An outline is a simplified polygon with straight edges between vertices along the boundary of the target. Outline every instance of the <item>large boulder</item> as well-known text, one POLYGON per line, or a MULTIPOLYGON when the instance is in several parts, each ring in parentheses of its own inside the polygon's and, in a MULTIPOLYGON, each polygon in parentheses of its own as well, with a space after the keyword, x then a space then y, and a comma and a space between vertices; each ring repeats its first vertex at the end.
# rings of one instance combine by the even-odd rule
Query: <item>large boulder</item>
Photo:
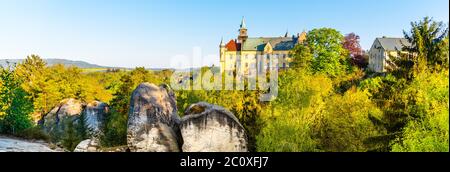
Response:
POLYGON ((99 145, 99 141, 96 139, 86 139, 88 140, 84 140, 79 143, 74 150, 74 152, 98 152, 100 147, 99 145))
POLYGON ((130 102, 130 107, 128 116, 127 137, 127 142, 130 152, 178 152, 182 141, 180 137, 179 128, 180 119, 177 113, 176 100, 173 91, 166 85, 158 86, 148 83, 142 83, 133 91, 130 102))
POLYGON ((222 107, 202 102, 191 105, 186 111, 185 115, 182 119, 180 128, 183 141, 182 150, 184 152, 248 152, 247 143, 247 137, 243 127, 232 113, 222 107))
POLYGON ((102 129, 103 130, 106 120, 109 109, 107 104, 102 102, 96 101, 94 101, 88 104, 87 104, 83 112, 84 116, 85 123, 88 134, 93 138, 97 138, 103 133, 102 129))
POLYGON ((83 109, 84 105, 81 101, 74 99, 66 99, 61 101, 59 105, 52 109, 49 113, 44 116, 40 122, 46 132, 52 134, 59 135, 64 131, 66 122, 73 122, 77 120, 81 114, 83 109))

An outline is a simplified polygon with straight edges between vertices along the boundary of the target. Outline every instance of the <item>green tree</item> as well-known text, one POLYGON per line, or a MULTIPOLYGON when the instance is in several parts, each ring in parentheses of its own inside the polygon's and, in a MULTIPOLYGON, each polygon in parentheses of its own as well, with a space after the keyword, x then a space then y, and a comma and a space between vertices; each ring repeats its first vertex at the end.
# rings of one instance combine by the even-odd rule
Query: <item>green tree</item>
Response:
POLYGON ((29 101, 27 93, 20 87, 20 82, 15 75, 13 71, 9 67, 5 68, 1 67, 0 70, 0 132, 3 133, 16 134, 32 126, 32 122, 30 116, 33 111, 33 104, 29 101))
POLYGON ((363 152, 375 149, 369 144, 364 143, 370 138, 380 136, 385 134, 384 128, 378 127, 372 122, 371 118, 381 119, 383 116, 383 112, 362 92, 357 91, 356 88, 348 90, 344 95, 334 95, 325 101, 326 107, 324 108, 323 115, 319 123, 314 126, 315 136, 318 140, 321 149, 326 151, 349 152, 363 152))
POLYGON ((77 130, 77 126, 74 122, 72 118, 68 118, 68 119, 63 120, 65 126, 63 135, 61 139, 61 142, 64 148, 69 151, 73 151, 76 147, 83 139, 80 135, 77 130))
POLYGON ((290 53, 290 54, 292 58, 291 68, 298 68, 310 70, 313 57, 311 51, 311 50, 307 45, 303 44, 298 44, 300 45, 295 46, 293 50, 290 53))
POLYGON ((404 110, 409 116, 406 126, 401 130, 402 134, 397 137, 393 142, 392 151, 411 151, 415 152, 419 151, 434 152, 449 152, 449 106, 449 80, 448 71, 435 73, 427 72, 419 74, 402 92, 402 102, 404 102, 404 110))
POLYGON ((448 27, 445 28, 443 22, 437 22, 432 20, 432 18, 426 17, 421 21, 417 22, 411 22, 411 31, 404 31, 404 35, 407 40, 413 45, 405 48, 408 52, 413 53, 413 61, 415 64, 414 69, 414 73, 416 74, 426 70, 427 67, 433 70, 447 69, 449 67, 448 40, 449 37, 448 32, 448 27))
POLYGON ((321 28, 319 29, 314 29, 308 32, 306 40, 307 44, 311 51, 313 58, 312 63, 312 67, 315 72, 319 72, 324 73, 332 77, 336 77, 340 75, 345 74, 350 67, 348 60, 348 51, 343 47, 342 43, 344 39, 343 35, 335 29, 327 28, 321 28))
POLYGON ((261 132, 256 137, 257 151, 278 151, 311 152, 320 151, 317 140, 313 139, 314 133, 313 126, 317 125, 321 120, 325 105, 324 98, 328 96, 332 91, 332 83, 330 79, 323 74, 312 74, 304 69, 291 69, 280 75, 279 87, 280 87, 277 98, 267 106, 261 110, 261 120, 264 125, 261 132))
POLYGON ((36 116, 32 116, 35 120, 40 119, 41 115, 47 113, 52 107, 47 106, 47 101, 42 98, 45 97, 52 97, 50 96, 46 96, 50 93, 55 90, 51 90, 45 89, 49 85, 57 83, 48 82, 46 78, 47 73, 46 64, 38 55, 30 55, 22 62, 17 65, 15 69, 15 73, 22 82, 21 87, 27 92, 30 99, 33 103, 36 116))

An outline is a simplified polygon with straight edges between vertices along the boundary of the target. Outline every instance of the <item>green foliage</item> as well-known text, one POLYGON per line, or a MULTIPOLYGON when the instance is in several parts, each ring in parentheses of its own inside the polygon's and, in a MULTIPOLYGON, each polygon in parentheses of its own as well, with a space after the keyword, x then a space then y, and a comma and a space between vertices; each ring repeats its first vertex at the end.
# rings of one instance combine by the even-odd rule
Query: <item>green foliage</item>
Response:
POLYGON ((348 60, 348 51, 343 47, 342 43, 344 39, 343 35, 335 29, 327 28, 322 28, 318 29, 314 29, 308 32, 306 40, 307 45, 310 49, 311 53, 313 57, 312 64, 312 69, 316 72, 324 73, 332 77, 337 77, 345 73, 350 67, 348 60))
POLYGON ((257 137, 257 145, 258 151, 326 151, 367 151, 371 149, 370 145, 365 144, 366 139, 380 135, 384 132, 382 128, 375 126, 372 122, 370 118, 382 118, 382 112, 369 98, 365 93, 351 89, 343 95, 333 93, 333 81, 325 75, 321 74, 312 74, 303 70, 289 70, 280 77, 280 88, 278 97, 269 107, 262 111, 263 119, 266 125, 257 137))
POLYGON ((32 126, 31 119, 29 115, 33 110, 33 106, 27 97, 27 93, 20 87, 20 83, 10 68, 0 68, 0 132, 3 133, 15 134, 20 132, 32 126))
POLYGON ((309 126, 300 120, 301 118, 278 118, 270 122, 263 128, 260 134, 256 137, 257 141, 257 152, 315 152, 319 151, 317 148, 317 143, 311 136, 311 132, 309 126))
POLYGON ((60 64, 47 67, 44 61, 38 55, 31 55, 16 67, 15 72, 19 79, 23 81, 21 87, 29 94, 28 98, 33 102, 34 108, 34 121, 40 119, 42 115, 46 114, 62 100, 68 98, 74 98, 82 101, 89 102, 94 100, 98 100, 108 102, 111 97, 111 93, 105 90, 105 86, 100 83, 98 78, 93 75, 86 75, 82 73, 82 70, 76 67, 66 67, 60 64))
POLYGON ((288 70, 286 73, 281 75, 279 85, 280 89, 277 99, 262 111, 261 115, 265 125, 260 134, 257 135, 257 151, 289 151, 300 152, 304 151, 308 152, 315 151, 319 151, 316 140, 314 140, 311 127, 320 120, 324 105, 324 98, 332 92, 332 84, 330 79, 321 74, 310 75, 308 71, 302 70, 288 70))
POLYGON ((43 129, 39 126, 35 126, 25 129, 19 133, 16 134, 16 136, 26 139, 33 140, 38 140, 51 141, 49 135, 43 131, 43 129))
POLYGON ((104 133, 101 137, 100 141, 103 146, 111 147, 116 146, 125 145, 126 143, 127 125, 128 113, 132 91, 141 83, 146 82, 157 84, 161 84, 163 80, 168 80, 171 73, 170 71, 166 70, 159 72, 155 72, 149 71, 142 67, 138 67, 130 72, 122 73, 118 76, 115 76, 116 82, 110 81, 110 87, 113 91, 113 97, 110 103, 110 111, 107 117, 105 124, 104 133), (117 78, 120 78, 118 83, 117 78))
POLYGON ((64 132, 61 139, 61 142, 64 148, 69 151, 73 151, 80 142, 84 139, 77 130, 78 126, 72 119, 67 119, 65 120, 64 121, 64 132))
POLYGON ((351 89, 343 95, 334 95, 327 99, 325 103, 327 105, 323 111, 323 116, 319 123, 315 124, 314 128, 316 136, 318 139, 322 150, 328 151, 347 152, 355 152, 368 151, 372 149, 370 145, 364 144, 366 139, 384 134, 384 130, 374 125, 370 118, 382 119, 382 111, 362 92, 356 91, 356 89, 351 89))
POLYGON ((403 100, 405 104, 405 112, 409 114, 410 118, 406 126, 402 131, 403 134, 393 142, 392 150, 395 151, 430 152, 449 152, 449 110, 448 106, 449 102, 449 98, 448 71, 444 72, 434 73, 420 73, 403 92, 403 100))
POLYGON ((100 136, 100 144, 105 147, 111 147, 123 145, 126 145, 127 125, 127 115, 126 115, 119 113, 113 109, 111 109, 107 116, 105 127, 103 129, 104 134, 100 136))
MULTIPOLYGON (((223 90, 219 91, 197 90, 193 91, 176 90, 178 111, 180 115, 191 104, 203 101, 222 106, 231 111, 239 120, 244 127, 248 136, 250 151, 276 151, 315 152, 328 151, 332 152, 369 151, 405 151, 448 152, 449 134, 448 37, 448 30, 442 23, 426 18, 421 21, 412 23, 411 31, 405 32, 405 37, 412 42, 413 46, 403 50, 410 53, 404 53, 388 62, 394 66, 388 74, 374 74, 349 65, 349 51, 344 48, 342 35, 336 30, 329 28, 312 29, 307 35, 306 42, 295 47, 291 53, 293 60, 290 70, 280 71, 278 96, 273 102, 260 102, 259 97, 262 91, 248 90, 223 90)), ((112 147, 126 144, 127 120, 131 93, 139 83, 146 82, 157 84, 170 83, 172 70, 150 71, 140 67, 130 71, 122 70, 91 71, 62 65, 46 66, 45 62, 36 55, 32 55, 13 69, 9 68, 0 68, 0 132, 28 138, 40 138, 47 140, 49 136, 33 125, 32 120, 39 119, 66 98, 73 98, 86 102, 97 100, 109 103, 110 110, 103 128, 104 134, 100 136, 101 146, 112 147)), ((73 118, 61 119, 62 124, 54 132, 53 142, 61 141, 66 150, 73 150, 80 141, 88 137, 85 126, 84 113, 78 120, 73 118)), ((214 67, 204 67, 200 69, 201 75, 211 68, 216 74, 219 70, 214 67)), ((349 46, 353 51, 353 57, 358 51, 357 46, 349 46)), ((203 79, 200 77, 191 77, 191 79, 203 79)), ((345 45, 355 45, 354 41, 345 45)))
POLYGON ((404 30, 404 36, 412 43, 412 47, 407 47, 408 52, 416 53, 414 60, 416 63, 416 72, 420 72, 427 69, 425 67, 427 66, 432 69, 440 70, 441 69, 445 69, 449 67, 448 45, 448 27, 444 28, 443 22, 437 22, 426 16, 422 21, 416 22, 411 22, 411 30, 408 32, 404 30))
POLYGON ((311 50, 307 45, 303 44, 296 45, 290 53, 290 55, 292 58, 293 59, 291 65, 290 63, 291 68, 295 68, 302 69, 310 70, 311 66, 311 62, 313 61, 313 56, 311 50))

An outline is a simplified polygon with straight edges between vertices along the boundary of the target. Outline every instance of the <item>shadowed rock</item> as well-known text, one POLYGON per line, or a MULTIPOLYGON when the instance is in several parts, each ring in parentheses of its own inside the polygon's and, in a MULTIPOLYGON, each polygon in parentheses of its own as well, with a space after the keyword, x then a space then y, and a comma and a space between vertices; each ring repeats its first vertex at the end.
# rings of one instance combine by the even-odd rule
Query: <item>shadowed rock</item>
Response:
POLYGON ((147 83, 142 83, 134 90, 131 97, 130 106, 128 117, 127 136, 127 143, 131 152, 175 152, 180 151, 179 146, 181 142, 179 131, 179 126, 180 120, 177 114, 176 100, 173 92, 165 84, 159 87, 153 84, 147 83))
POLYGON ((103 133, 102 128, 103 130, 106 120, 107 114, 109 110, 109 109, 106 103, 101 102, 97 101, 95 101, 88 104, 87 105, 84 110, 84 117, 86 128, 89 134, 92 138, 97 138, 103 133))
POLYGON ((243 127, 232 113, 222 107, 202 102, 191 105, 186 111, 185 115, 182 119, 180 128, 183 141, 182 150, 184 152, 247 152, 247 137, 243 127))

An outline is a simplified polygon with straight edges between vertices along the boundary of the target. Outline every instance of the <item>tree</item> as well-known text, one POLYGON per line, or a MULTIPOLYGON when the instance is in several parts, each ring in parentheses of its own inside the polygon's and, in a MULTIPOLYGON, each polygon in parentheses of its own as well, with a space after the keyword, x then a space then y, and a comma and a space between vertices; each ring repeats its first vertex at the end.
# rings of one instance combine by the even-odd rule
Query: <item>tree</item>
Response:
POLYGON ((72 118, 68 118, 68 119, 63 120, 65 128, 64 127, 64 131, 61 142, 63 146, 66 150, 73 151, 76 147, 83 139, 78 132, 77 129, 78 128, 76 124, 74 124, 74 120, 72 118))
POLYGON ((405 50, 413 54, 414 67, 414 73, 416 74, 422 71, 426 70, 427 66, 433 70, 445 69, 449 67, 448 38, 449 36, 448 32, 450 30, 444 26, 443 22, 437 22, 432 20, 432 18, 426 17, 421 21, 417 22, 411 22, 411 27, 412 27, 410 31, 403 31, 405 37, 412 45, 409 47, 405 47, 405 50))
POLYGON ((322 28, 318 29, 314 29, 308 32, 306 40, 307 41, 307 45, 310 49, 313 57, 312 64, 312 69, 316 72, 324 73, 332 77, 336 77, 345 73, 350 67, 347 60, 348 51, 342 46, 343 37, 337 30, 329 28, 322 28))
POLYGON ((427 72, 419 74, 402 92, 402 100, 404 103, 404 111, 408 114, 409 118, 406 126, 401 130, 402 134, 393 141, 392 151, 435 152, 449 152, 449 106, 449 80, 448 71, 436 73, 427 72))
POLYGON ((21 83, 14 74, 14 72, 9 68, 0 68, 0 132, 3 133, 16 134, 32 126, 32 122, 30 116, 33 111, 33 104, 29 101, 27 93, 20 87, 21 83))
POLYGON ((355 33, 350 33, 346 35, 343 42, 343 47, 349 51, 349 56, 352 57, 358 56, 363 54, 362 49, 359 42, 360 38, 358 34, 357 36, 355 33))
POLYGON ((321 118, 320 122, 314 126, 313 130, 321 148, 326 151, 347 152, 367 152, 376 148, 371 145, 366 143, 366 140, 385 134, 385 129, 378 127, 372 122, 371 118, 381 119, 383 112, 362 92, 356 90, 355 88, 349 90, 343 95, 334 95, 326 100, 325 104, 327 105, 323 112, 323 118, 321 118))
POLYGON ((366 67, 368 62, 367 63, 368 58, 366 58, 362 49, 360 45, 360 37, 354 33, 350 33, 346 35, 343 42, 343 47, 349 51, 349 57, 351 61, 352 65, 355 65, 361 68, 362 68, 366 67))
POLYGON ((42 99, 42 97, 50 97, 46 94, 54 90, 49 90, 45 89, 48 85, 55 84, 47 81, 46 79, 47 71, 46 66, 46 62, 41 59, 38 55, 30 55, 22 62, 17 65, 15 69, 15 73, 21 81, 21 86, 28 94, 30 101, 32 101, 34 105, 34 110, 37 116, 34 116, 35 120, 40 118, 42 114, 46 114, 52 107, 48 107, 46 101, 38 101, 38 99, 42 99))
POLYGON ((290 152, 313 152, 320 151, 317 140, 313 138, 314 134, 311 126, 317 125, 322 117, 323 110, 325 106, 324 100, 332 91, 332 84, 330 79, 323 74, 312 74, 308 71, 300 69, 293 69, 287 71, 280 76, 279 87, 279 94, 275 100, 261 110, 261 120, 264 125, 260 133, 256 137, 257 150, 265 152, 281 151, 290 152))
POLYGON ((293 50, 290 52, 291 54, 292 59, 291 68, 297 68, 310 70, 311 68, 311 63, 313 59, 313 57, 311 51, 311 50, 307 45, 303 44, 298 44, 300 45, 295 46, 293 50))
POLYGON ((132 89, 134 89, 134 84, 129 73, 127 73, 120 78, 120 85, 117 91, 113 94, 113 98, 110 103, 110 112, 108 113, 104 130, 104 134, 101 137, 101 144, 105 146, 116 146, 121 145, 126 143, 127 122, 128 112, 130 104, 130 97, 132 93, 132 89))

